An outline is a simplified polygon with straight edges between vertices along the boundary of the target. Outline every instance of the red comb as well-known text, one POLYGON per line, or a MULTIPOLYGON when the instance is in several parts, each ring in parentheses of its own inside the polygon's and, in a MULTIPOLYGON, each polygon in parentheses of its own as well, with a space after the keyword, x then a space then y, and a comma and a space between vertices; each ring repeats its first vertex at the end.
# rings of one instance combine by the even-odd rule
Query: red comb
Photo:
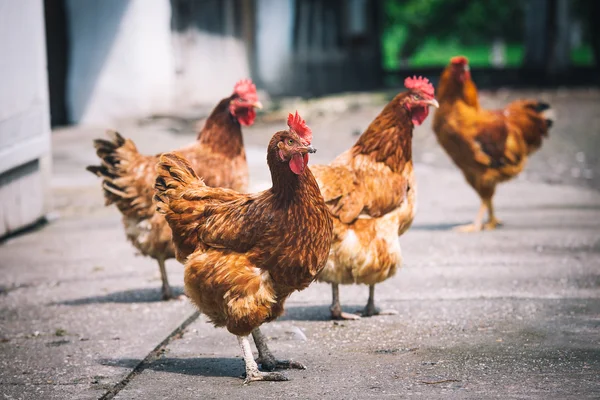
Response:
POLYGON ((297 111, 294 116, 291 112, 288 116, 288 120, 287 123, 291 131, 292 131, 299 135, 305 145, 309 145, 312 141, 312 133, 311 129, 307 126, 305 121, 301 118, 297 111))
POLYGON ((246 100, 253 102, 258 101, 258 97, 256 91, 256 87, 253 83, 251 79, 242 79, 235 84, 234 89, 234 93, 246 100))
POLYGON ((456 56, 451 58, 450 63, 453 65, 461 65, 461 66, 469 64, 468 63, 468 59, 464 56, 456 56))
POLYGON ((430 83, 428 79, 420 76, 418 77, 415 76, 411 77, 406 77, 404 84, 406 88, 412 91, 418 91, 431 97, 435 96, 434 95, 434 86, 430 83))

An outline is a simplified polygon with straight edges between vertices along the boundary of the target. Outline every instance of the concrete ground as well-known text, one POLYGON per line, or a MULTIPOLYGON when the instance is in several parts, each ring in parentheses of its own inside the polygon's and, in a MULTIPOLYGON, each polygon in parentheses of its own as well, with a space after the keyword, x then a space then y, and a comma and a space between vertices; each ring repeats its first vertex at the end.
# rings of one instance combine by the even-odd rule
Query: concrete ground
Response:
MULTIPOLYGON (((103 134, 103 129, 70 128, 53 133, 52 222, 4 241, 0 246, 0 394, 7 399, 313 398, 342 399, 379 398, 502 398, 579 399, 600 398, 600 164, 597 151, 600 140, 600 92, 556 90, 537 94, 556 105, 559 118, 542 150, 534 155, 524 175, 500 187, 496 197, 497 213, 506 225, 493 233, 457 234, 450 227, 471 221, 478 207, 478 199, 438 146, 428 124, 415 131, 414 142, 419 204, 418 215, 410 231, 400 238, 405 264, 396 276, 375 288, 378 306, 396 309, 400 314, 343 322, 329 321, 330 287, 318 283, 290 297, 285 317, 263 327, 276 356, 304 361, 307 371, 289 371, 290 382, 260 382, 242 387, 243 364, 236 339, 224 329, 215 329, 197 314, 187 299, 159 302, 159 276, 155 261, 134 255, 134 250, 125 240, 117 210, 104 207, 98 180, 83 168, 96 160, 90 140, 103 134)), ((381 108, 381 95, 362 95, 324 100, 314 104, 299 104, 314 131, 314 144, 319 150, 310 163, 326 162, 350 145, 381 108)), ((152 119, 140 123, 124 122, 115 127, 134 139, 145 153, 175 148, 194 139, 189 119, 152 119)), ((268 187, 269 177, 265 162, 265 144, 273 132, 286 126, 273 113, 245 132, 253 189, 268 187)), ((340 292, 345 309, 352 312, 367 302, 366 286, 343 286, 340 292)), ((490 107, 529 93, 507 92, 484 93, 483 103, 490 107)), ((183 267, 173 260, 167 263, 172 284, 181 291, 183 267)), ((292 111, 295 103, 282 104, 292 111)))

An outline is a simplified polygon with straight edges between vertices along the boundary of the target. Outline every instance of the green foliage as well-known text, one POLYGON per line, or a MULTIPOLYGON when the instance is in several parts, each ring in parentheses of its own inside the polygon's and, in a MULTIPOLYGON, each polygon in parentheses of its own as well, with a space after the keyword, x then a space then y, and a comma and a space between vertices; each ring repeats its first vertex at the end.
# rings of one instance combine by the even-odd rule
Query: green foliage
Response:
MULTIPOLYGON (((426 41, 422 47, 414 54, 410 61, 411 65, 416 67, 437 66, 442 66, 446 65, 451 57, 458 55, 463 55, 468 57, 470 65, 475 67, 490 66, 490 46, 485 44, 465 46, 456 41, 441 42, 434 39, 431 39, 426 41)), ((515 66, 520 65, 523 57, 523 46, 518 44, 506 45, 505 61, 507 66, 515 66)))
POLYGON ((390 59, 393 46, 396 46, 396 57, 408 59, 433 38, 438 42, 445 42, 468 46, 479 45, 488 45, 494 38, 502 38, 507 42, 520 41, 522 34, 523 2, 519 0, 389 0, 385 1, 386 26, 384 32, 384 50, 387 54, 384 63, 387 67, 392 63, 390 59))
POLYGON ((594 66, 594 55, 592 47, 589 45, 584 45, 579 47, 572 49, 571 54, 571 61, 574 65, 587 66, 594 66))
MULTIPOLYGON (((414 67, 437 66, 444 66, 450 57, 460 54, 467 56, 472 66, 490 66, 491 42, 499 38, 505 42, 505 61, 507 66, 517 66, 521 64, 524 54, 523 39, 525 0, 384 0, 385 22, 382 39, 383 65, 385 69, 397 69, 403 61, 414 67)), ((571 50, 571 60, 574 65, 594 65, 594 42, 600 49, 600 39, 596 38, 599 24, 593 18, 595 7, 598 8, 599 0, 571 0, 571 14, 582 24, 583 44, 571 50)))

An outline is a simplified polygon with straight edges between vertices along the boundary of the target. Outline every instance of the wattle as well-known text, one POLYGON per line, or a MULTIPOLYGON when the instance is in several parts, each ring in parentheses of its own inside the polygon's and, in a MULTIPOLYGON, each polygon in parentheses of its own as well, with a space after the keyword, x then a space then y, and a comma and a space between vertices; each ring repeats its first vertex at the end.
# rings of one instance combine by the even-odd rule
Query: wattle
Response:
POLYGON ((249 126, 253 124, 256 117, 256 111, 252 108, 239 108, 238 110, 237 108, 235 115, 237 119, 240 124, 245 126, 249 126))
POLYGON ((289 162, 289 166, 292 171, 293 172, 298 175, 302 174, 308 162, 308 153, 303 156, 300 154, 294 154, 290 160, 289 162))
POLYGON ((429 108, 427 107, 422 107, 418 106, 420 107, 416 107, 411 110, 411 117, 412 123, 416 126, 420 125, 427 117, 429 112, 429 108))

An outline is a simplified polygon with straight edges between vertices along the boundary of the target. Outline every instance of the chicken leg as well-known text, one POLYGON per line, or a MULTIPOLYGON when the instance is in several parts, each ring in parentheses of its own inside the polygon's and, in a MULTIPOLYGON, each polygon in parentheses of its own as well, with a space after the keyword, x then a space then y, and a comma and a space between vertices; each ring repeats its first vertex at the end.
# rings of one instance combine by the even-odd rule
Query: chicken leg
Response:
POLYGON ((488 210, 488 221, 483 225, 484 229, 488 230, 492 230, 497 228, 497 227, 502 225, 502 222, 495 217, 493 205, 492 200, 491 198, 487 199, 482 200, 486 206, 488 210))
POLYGON ((459 232, 475 232, 483 230, 491 230, 495 229, 502 224, 495 216, 494 211, 492 200, 491 198, 482 198, 482 202, 474 223, 455 227, 454 229, 459 232), (488 220, 484 225, 483 220, 486 209, 488 212, 488 220))
POLYGON ((398 313, 397 311, 389 309, 387 310, 380 310, 375 307, 374 300, 374 294, 375 284, 371 284, 369 287, 369 296, 367 304, 362 312, 362 316, 367 317, 377 315, 397 315, 398 313))
POLYGON ((162 287, 162 300, 169 300, 173 298, 173 296, 171 288, 169 284, 166 270, 165 265, 165 260, 163 259, 158 259, 157 261, 159 265, 160 275, 161 273, 162 287))
POLYGON ((339 284, 335 283, 332 283, 332 304, 330 308, 331 314, 331 318, 335 320, 341 320, 339 319, 348 320, 355 320, 360 319, 360 316, 355 314, 343 312, 341 308, 339 296, 339 284))
POLYGON ((481 205, 478 212, 474 222, 471 224, 462 225, 454 227, 455 231, 464 233, 475 232, 481 231, 483 227, 482 223, 485 212, 487 208, 486 203, 482 201, 481 205))
POLYGON ((278 372, 263 372, 259 371, 258 366, 254 359, 248 337, 244 336, 238 336, 238 341, 240 345, 245 363, 246 377, 243 384, 247 384, 253 381, 287 381, 288 379, 286 376, 278 372))
POLYGON ((304 365, 298 362, 291 360, 276 360, 267 345, 266 339, 258 327, 252 331, 252 335, 259 354, 259 358, 256 361, 261 364, 262 369, 266 371, 272 371, 277 368, 290 369, 307 369, 304 365))

